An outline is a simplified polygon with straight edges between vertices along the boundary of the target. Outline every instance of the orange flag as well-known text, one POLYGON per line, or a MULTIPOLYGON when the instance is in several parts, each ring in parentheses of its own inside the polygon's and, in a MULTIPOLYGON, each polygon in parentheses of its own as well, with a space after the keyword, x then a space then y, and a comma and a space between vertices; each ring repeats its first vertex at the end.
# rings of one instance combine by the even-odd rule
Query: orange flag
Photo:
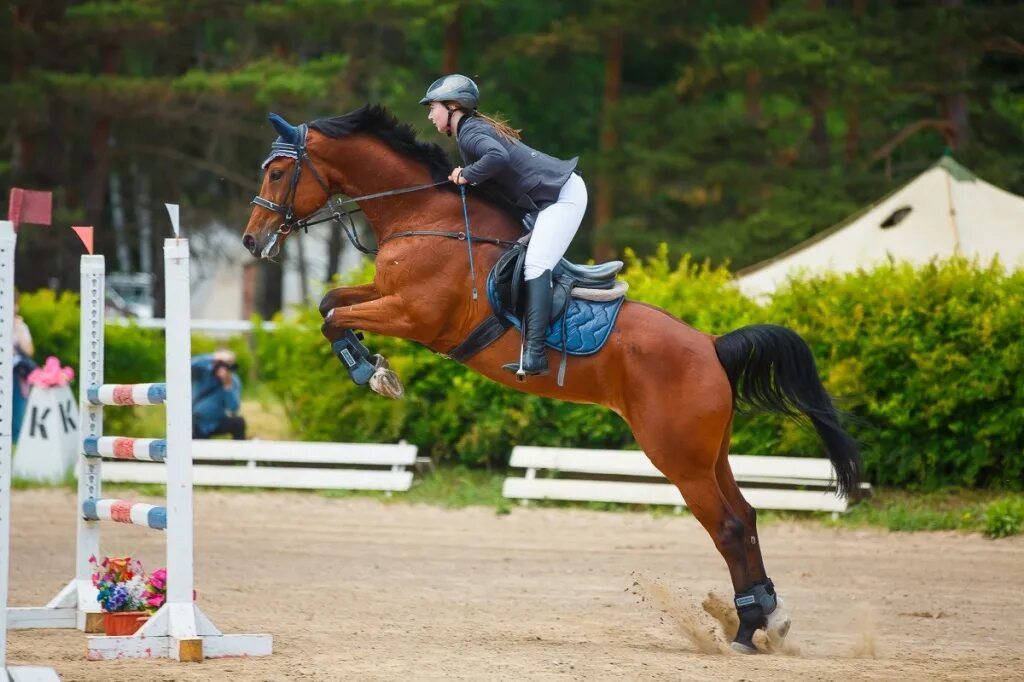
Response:
POLYGON ((91 255, 93 254, 94 245, 93 226, 72 226, 72 230, 76 233, 85 246, 88 253, 91 255))

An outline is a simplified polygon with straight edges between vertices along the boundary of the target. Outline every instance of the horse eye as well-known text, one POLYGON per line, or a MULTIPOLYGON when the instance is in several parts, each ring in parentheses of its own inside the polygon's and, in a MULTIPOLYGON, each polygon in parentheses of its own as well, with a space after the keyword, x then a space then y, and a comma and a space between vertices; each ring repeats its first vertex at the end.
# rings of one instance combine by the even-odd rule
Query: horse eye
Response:
POLYGON ((273 170, 270 174, 270 179, 273 181, 280 180, 283 175, 283 170, 273 170))

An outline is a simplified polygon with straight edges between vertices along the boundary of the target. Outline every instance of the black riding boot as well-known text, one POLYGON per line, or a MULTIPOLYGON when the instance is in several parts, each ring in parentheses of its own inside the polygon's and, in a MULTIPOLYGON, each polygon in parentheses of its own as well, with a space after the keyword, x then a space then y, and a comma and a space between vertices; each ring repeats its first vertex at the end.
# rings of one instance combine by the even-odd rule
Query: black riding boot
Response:
POLYGON ((526 308, 523 318, 523 339, 522 364, 512 363, 504 365, 503 369, 525 375, 547 375, 549 371, 546 352, 545 340, 550 319, 552 293, 551 282, 551 270, 543 272, 539 277, 526 281, 526 308))

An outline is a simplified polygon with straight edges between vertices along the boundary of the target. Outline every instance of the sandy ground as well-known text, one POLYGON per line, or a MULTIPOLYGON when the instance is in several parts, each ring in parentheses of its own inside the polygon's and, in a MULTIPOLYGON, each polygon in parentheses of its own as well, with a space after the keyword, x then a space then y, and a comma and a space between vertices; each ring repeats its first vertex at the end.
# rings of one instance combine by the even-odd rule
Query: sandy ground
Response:
MULTIPOLYGON (((312 494, 236 494, 199 492, 196 500, 197 584, 200 605, 224 632, 272 632, 275 655, 260 659, 209 660, 198 665, 161 661, 87 662, 83 634, 72 630, 9 632, 9 664, 50 664, 67 680, 301 680, 446 679, 843 680, 1024 679, 1024 619, 1020 586, 1024 577, 1024 537, 998 541, 950 533, 889 534, 883 531, 826 529, 815 523, 774 523, 761 530, 767 565, 794 618, 788 655, 743 656, 721 651, 721 634, 699 605, 709 591, 729 596, 728 576, 707 535, 692 518, 527 508, 501 516, 486 508, 451 510, 359 499, 328 499, 312 494)), ((11 605, 42 605, 71 576, 74 538, 73 496, 52 489, 14 492, 11 605)), ((138 554, 151 569, 163 564, 162 535, 144 529, 104 525, 104 552, 138 554)))

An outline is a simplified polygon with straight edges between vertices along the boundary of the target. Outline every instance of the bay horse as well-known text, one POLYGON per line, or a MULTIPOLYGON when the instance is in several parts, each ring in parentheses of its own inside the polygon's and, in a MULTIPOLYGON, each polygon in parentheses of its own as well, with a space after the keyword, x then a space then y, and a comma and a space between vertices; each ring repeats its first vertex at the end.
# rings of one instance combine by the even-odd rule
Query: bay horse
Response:
MULTIPOLYGON (((862 470, 857 444, 843 429, 839 415, 820 380, 813 356, 806 342, 794 331, 776 325, 752 325, 718 336, 702 333, 655 306, 627 299, 605 347, 594 355, 571 358, 561 387, 551 374, 519 382, 501 366, 519 358, 519 335, 507 332, 463 362, 467 367, 507 387, 550 398, 605 406, 625 419, 649 460, 679 489, 690 511, 708 532, 729 569, 739 624, 732 647, 748 654, 756 651, 752 637, 759 628, 775 639, 785 637, 790 623, 764 567, 754 511, 737 486, 728 458, 733 415, 738 406, 758 407, 791 416, 806 415, 819 435, 834 467, 838 494, 847 495, 857 488, 862 470)), ((453 164, 440 145, 418 141, 411 129, 380 106, 366 106, 348 114, 294 127, 275 115, 270 118, 280 136, 273 145, 243 238, 243 244, 255 257, 274 257, 293 231, 317 222, 314 215, 340 193, 357 198, 379 245, 373 282, 330 290, 320 304, 323 334, 332 344, 356 329, 406 339, 447 355, 492 313, 487 298, 471 296, 470 281, 481 282, 510 243, 524 235, 520 218, 505 206, 472 190, 465 199, 447 178, 453 164), (462 225, 474 226, 472 272, 462 225)))

